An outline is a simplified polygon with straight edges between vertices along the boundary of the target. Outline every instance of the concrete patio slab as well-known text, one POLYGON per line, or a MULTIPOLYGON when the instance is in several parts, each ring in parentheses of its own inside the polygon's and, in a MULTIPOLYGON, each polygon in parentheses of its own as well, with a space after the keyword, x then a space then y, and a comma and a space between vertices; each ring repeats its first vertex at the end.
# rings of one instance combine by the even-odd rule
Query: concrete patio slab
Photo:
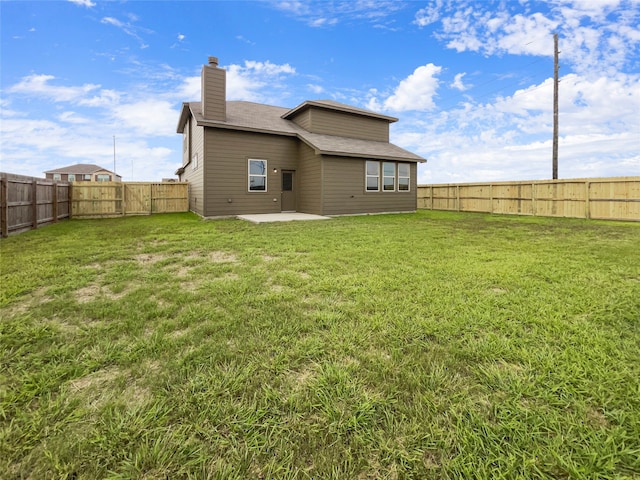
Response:
POLYGON ((237 218, 255 223, 279 222, 292 221, 324 220, 330 219, 330 217, 323 216, 312 214, 293 212, 288 213, 284 211, 283 213, 263 214, 237 215, 237 218))

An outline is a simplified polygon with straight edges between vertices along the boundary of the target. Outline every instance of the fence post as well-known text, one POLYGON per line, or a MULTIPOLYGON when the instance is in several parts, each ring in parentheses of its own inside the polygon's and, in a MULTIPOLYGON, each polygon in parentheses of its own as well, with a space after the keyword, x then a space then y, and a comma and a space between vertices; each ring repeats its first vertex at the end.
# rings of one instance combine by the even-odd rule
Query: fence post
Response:
POLYGON ((590 219, 590 183, 589 181, 585 181, 585 217, 586 219, 590 219))
POLYGON ((460 209, 460 186, 458 185, 456 185, 456 200, 457 210, 459 213, 460 209))
POLYGON ((532 216, 536 216, 536 185, 533 181, 531 184, 532 206, 532 216))
POLYGON ((33 229, 38 229, 38 211, 37 194, 38 184, 37 179, 34 178, 32 181, 32 214, 33 216, 32 221, 32 225, 33 229))
POLYGON ((53 223, 57 223, 58 221, 58 207, 57 190, 58 186, 56 181, 54 181, 52 187, 53 188, 52 195, 52 207, 53 223))
POLYGON ((0 236, 4 238, 8 237, 8 180, 6 176, 2 175, 0 178, 0 236))
POLYGON ((493 214, 493 184, 490 184, 489 187, 490 205, 490 213, 493 214))
POLYGON ((70 181, 68 184, 67 192, 68 202, 68 218, 71 219, 72 217, 72 210, 73 190, 73 185, 70 181))

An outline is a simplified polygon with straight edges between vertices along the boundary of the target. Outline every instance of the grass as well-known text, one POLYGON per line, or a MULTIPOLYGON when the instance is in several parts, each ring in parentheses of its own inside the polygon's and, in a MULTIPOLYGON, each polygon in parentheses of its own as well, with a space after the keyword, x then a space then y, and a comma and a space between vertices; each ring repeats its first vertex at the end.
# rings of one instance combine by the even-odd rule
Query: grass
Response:
POLYGON ((432 212, 412 214, 338 218, 327 221, 254 225, 236 220, 203 221, 190 214, 64 222, 0 241, 0 346, 0 478, 166 478, 275 479, 640 478, 640 228, 639 224, 432 212))

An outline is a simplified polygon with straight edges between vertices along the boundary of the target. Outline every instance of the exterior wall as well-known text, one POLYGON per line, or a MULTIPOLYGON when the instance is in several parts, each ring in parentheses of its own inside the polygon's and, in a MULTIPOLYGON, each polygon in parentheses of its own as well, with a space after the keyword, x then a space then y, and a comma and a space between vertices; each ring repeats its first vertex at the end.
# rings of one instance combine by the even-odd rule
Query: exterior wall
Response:
POLYGON ((316 214, 322 214, 322 163, 321 156, 317 155, 308 145, 300 142, 298 156, 299 154, 299 165, 296 178, 297 182, 298 206, 297 210, 300 212, 316 214))
POLYGON ((389 122, 385 120, 372 118, 365 116, 316 108, 311 108, 294 117, 293 121, 310 132, 315 133, 377 141, 389 142, 389 122))
POLYGON ((276 213, 281 212, 281 170, 296 170, 296 181, 299 185, 298 164, 298 139, 293 137, 229 130, 207 128, 205 134, 206 158, 204 158, 204 179, 207 190, 203 216, 219 216, 245 214, 276 213), (260 159, 267 160, 267 192, 248 192, 248 159, 260 159), (274 167, 278 172, 273 172, 274 167))
POLYGON ((180 181, 184 181, 189 182, 190 186, 189 191, 189 209, 201 215, 205 215, 204 207, 205 203, 205 194, 203 182, 204 174, 206 166, 204 160, 204 127, 196 126, 193 117, 190 117, 185 127, 186 141, 183 145, 183 166, 186 165, 184 172, 180 177, 180 181), (198 155, 197 168, 195 168, 195 155, 198 155))
POLYGON ((417 210, 417 194, 416 181, 417 167, 415 163, 410 163, 410 192, 366 192, 365 187, 365 160, 341 157, 328 157, 323 157, 323 187, 322 215, 331 215, 413 211, 417 210))

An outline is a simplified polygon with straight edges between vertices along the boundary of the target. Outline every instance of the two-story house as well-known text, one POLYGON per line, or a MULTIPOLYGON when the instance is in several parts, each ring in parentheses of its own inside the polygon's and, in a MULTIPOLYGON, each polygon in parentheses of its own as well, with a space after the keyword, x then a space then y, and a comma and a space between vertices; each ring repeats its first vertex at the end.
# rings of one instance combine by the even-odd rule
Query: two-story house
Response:
POLYGON ((55 181, 71 182, 76 181, 92 181, 96 182, 111 181, 116 181, 118 182, 122 180, 121 176, 99 166, 91 164, 76 164, 69 166, 60 168, 44 172, 47 179, 51 179, 55 181))
POLYGON ((415 211, 417 206, 417 163, 424 159, 389 142, 389 125, 399 119, 329 100, 306 101, 292 109, 243 101, 226 101, 226 70, 219 68, 217 57, 209 57, 209 64, 203 66, 201 76, 201 102, 184 102, 176 131, 183 135, 182 165, 176 172, 180 180, 190 182, 190 209, 205 217, 294 211, 323 215, 336 215, 415 211))

